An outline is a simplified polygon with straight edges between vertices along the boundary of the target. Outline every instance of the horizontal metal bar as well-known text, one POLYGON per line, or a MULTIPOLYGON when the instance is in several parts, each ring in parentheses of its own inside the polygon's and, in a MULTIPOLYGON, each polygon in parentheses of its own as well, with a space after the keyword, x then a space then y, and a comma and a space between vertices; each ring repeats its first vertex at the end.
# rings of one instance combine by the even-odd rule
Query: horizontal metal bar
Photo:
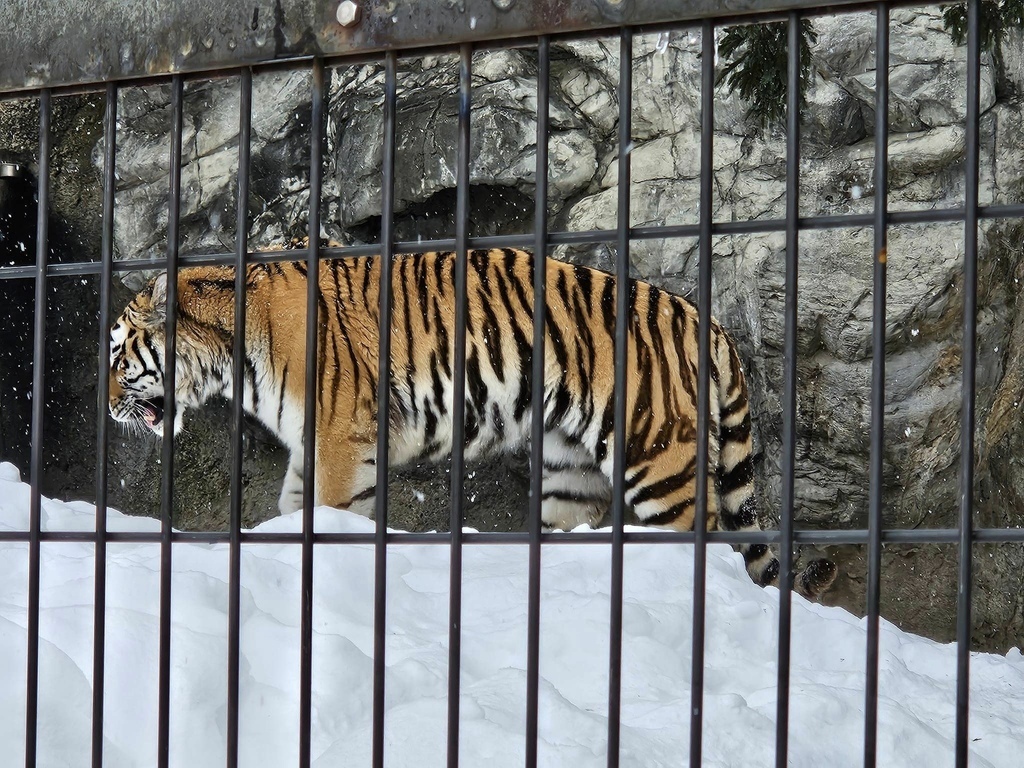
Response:
MULTIPOLYGON (((889 212, 888 219, 891 225, 955 222, 966 220, 966 213, 963 208, 889 212)), ((874 213, 800 218, 798 222, 798 230, 814 230, 868 227, 873 225, 874 213)), ((733 235, 784 232, 786 228, 785 218, 715 223, 712 227, 712 235, 733 235)), ((576 232, 549 232, 547 246, 615 243, 617 230, 587 230, 576 232)), ((628 231, 631 240, 667 239, 699 236, 698 224, 638 227, 628 231)), ((473 236, 468 241, 470 249, 515 248, 529 248, 535 246, 534 234, 473 236)), ((98 261, 47 264, 47 277, 89 276, 101 274, 103 264, 98 261)), ((455 238, 443 238, 434 240, 402 241, 395 244, 395 254, 405 254, 455 250, 455 238)), ((347 258, 379 255, 379 243, 320 248, 321 259, 347 258)), ((306 260, 306 251, 294 249, 249 251, 246 258, 253 263, 269 263, 306 260)), ((208 266, 231 266, 237 257, 232 251, 223 253, 183 255, 179 257, 179 267, 208 266)), ((114 272, 132 272, 164 269, 165 259, 125 259, 114 261, 114 272)), ((990 206, 979 208, 979 219, 1024 218, 1024 204, 990 206)), ((0 279, 33 279, 37 273, 34 266, 0 266, 0 279)))
POLYGON ((345 27, 336 20, 337 2, 293 2, 267 13, 247 0, 181 0, 145 3, 141 0, 95 0, 87 6, 68 5, 62 0, 11 0, 0 5, 0 50, 7 52, 0 62, 0 90, 32 95, 45 85, 55 88, 54 96, 103 89, 105 80, 147 84, 174 73, 205 77, 226 75, 241 66, 275 64, 284 59, 289 67, 320 55, 329 67, 392 49, 418 55, 439 50, 452 51, 465 42, 503 48, 533 41, 539 34, 558 33, 553 39, 605 36, 624 26, 636 34, 654 32, 666 26, 687 26, 712 15, 718 23, 757 22, 781 19, 789 9, 806 9, 823 14, 870 9, 874 4, 858 0, 831 0, 825 7, 813 0, 733 0, 726 5, 716 0, 646 0, 643 4, 618 0, 565 0, 553 7, 547 0, 519 0, 511 14, 505 4, 486 0, 466 0, 455 15, 448 6, 429 0, 409 0, 402 4, 361 3, 362 18, 345 27))
MULTIPOLYGON (((935 529, 892 529, 881 532, 882 542, 889 544, 953 544, 959 541, 958 529, 939 528, 935 529)), ((869 542, 869 532, 866 528, 845 530, 795 530, 792 537, 796 543, 807 545, 861 545, 869 542)), ((706 539, 709 543, 746 544, 776 544, 782 541, 778 530, 746 531, 715 531, 707 531, 706 539)), ((695 539, 694 531, 633 530, 624 531, 624 541, 628 543, 652 543, 656 542, 693 543, 695 539)), ((556 531, 544 533, 541 540, 545 544, 578 544, 611 543, 611 530, 597 530, 585 532, 566 532, 556 531)), ((465 544, 509 545, 529 543, 529 532, 480 532, 466 531, 461 535, 465 544)), ((450 544, 449 532, 417 532, 389 531, 386 542, 391 545, 450 544)), ((1024 544, 1024 528, 985 528, 976 530, 971 534, 977 544, 1024 544)), ((226 544, 230 543, 230 531, 175 531, 170 535, 173 543, 226 544)), ((243 532, 240 537, 243 545, 272 544, 302 544, 302 533, 243 532)), ((375 533, 340 533, 321 532, 313 534, 315 544, 374 544, 375 533)), ((94 531, 42 531, 40 537, 41 542, 80 543, 93 543, 97 537, 94 531)), ((112 532, 107 532, 106 541, 110 544, 143 543, 160 543, 160 531, 112 532)), ((26 531, 0 531, 0 542, 27 543, 31 532, 26 531)))

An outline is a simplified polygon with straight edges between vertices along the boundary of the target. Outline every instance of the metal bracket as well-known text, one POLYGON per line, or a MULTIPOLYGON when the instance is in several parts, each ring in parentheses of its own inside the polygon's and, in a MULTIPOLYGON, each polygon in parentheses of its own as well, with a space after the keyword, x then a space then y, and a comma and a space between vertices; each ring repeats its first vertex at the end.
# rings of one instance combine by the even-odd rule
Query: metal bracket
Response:
POLYGON ((18 178, 24 175, 23 167, 20 164, 7 162, 0 162, 0 178, 18 178))

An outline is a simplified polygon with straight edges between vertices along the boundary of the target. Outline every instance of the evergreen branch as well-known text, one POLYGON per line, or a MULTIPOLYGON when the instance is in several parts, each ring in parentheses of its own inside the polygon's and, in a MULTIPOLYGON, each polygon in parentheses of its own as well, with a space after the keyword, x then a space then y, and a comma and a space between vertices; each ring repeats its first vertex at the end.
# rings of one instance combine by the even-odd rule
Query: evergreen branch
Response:
MULTIPOLYGON (((748 103, 747 115, 762 125, 784 122, 786 111, 788 59, 788 33, 786 21, 766 24, 728 27, 718 45, 718 51, 723 60, 729 60, 718 74, 717 84, 725 83, 729 93, 738 92, 741 98, 748 103)), ((810 20, 804 19, 800 23, 800 106, 804 107, 806 90, 812 69, 810 46, 818 39, 810 20)))

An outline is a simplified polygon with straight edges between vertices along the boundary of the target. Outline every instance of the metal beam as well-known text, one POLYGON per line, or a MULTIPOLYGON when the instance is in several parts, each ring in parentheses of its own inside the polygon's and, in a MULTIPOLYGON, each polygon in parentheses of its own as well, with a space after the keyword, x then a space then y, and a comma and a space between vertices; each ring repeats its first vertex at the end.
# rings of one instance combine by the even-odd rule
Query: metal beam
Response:
MULTIPOLYGON (((43 87, 81 86, 100 82, 256 64, 285 59, 379 52, 383 50, 428 48, 442 41, 450 45, 476 41, 613 29, 621 25, 639 26, 698 19, 710 15, 723 19, 810 7, 823 8, 812 0, 481 0, 405 0, 401 2, 360 0, 358 18, 347 27, 338 21, 339 0, 96 0, 84 4, 61 0, 5 0, 0 7, 0 91, 34 90, 43 87)), ((863 0, 833 0, 828 7, 863 4, 863 0)))

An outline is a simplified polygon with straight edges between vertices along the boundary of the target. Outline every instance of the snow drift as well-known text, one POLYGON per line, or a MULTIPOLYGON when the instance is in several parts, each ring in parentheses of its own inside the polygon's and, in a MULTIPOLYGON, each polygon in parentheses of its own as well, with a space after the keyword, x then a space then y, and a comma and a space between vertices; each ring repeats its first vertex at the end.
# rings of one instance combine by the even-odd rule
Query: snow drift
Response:
MULTIPOLYGON (((622 765, 652 767, 683 765, 688 748, 692 551, 687 545, 664 544, 627 545, 625 557, 622 717, 622 765)), ((540 708, 540 765, 573 767, 605 765, 609 589, 609 552, 602 544, 566 544, 543 549, 540 708)), ((525 727, 527 548, 519 545, 477 545, 465 547, 461 699, 461 759, 468 768, 523 765, 525 727)), ((731 548, 709 546, 704 756, 706 766, 773 766, 778 592, 753 586, 731 548)), ((389 548, 386 761, 391 766, 442 766, 446 736, 448 549, 440 545, 400 545, 389 548)), ((312 761, 317 767, 370 765, 374 548, 363 545, 317 545, 315 559, 312 761)), ((240 725, 241 764, 260 768, 293 765, 297 759, 300 553, 298 545, 245 545, 242 563, 240 725)), ((174 544, 173 555, 171 765, 190 768, 224 765, 226 720, 227 545, 174 544)), ((41 564, 39 766, 85 765, 91 732, 93 545, 85 543, 43 543, 41 564)), ((110 767, 155 765, 158 635, 159 546, 152 544, 108 544, 104 758, 110 767)), ((844 610, 812 604, 794 595, 790 757, 791 766, 860 766, 863 734, 865 623, 844 610)), ((893 767, 949 764, 954 738, 955 647, 913 636, 882 622, 878 764, 893 767)), ((1024 736, 1024 660, 1016 648, 1005 657, 975 653, 971 667, 971 765, 997 768, 1019 764, 1024 736)), ((24 761, 27 544, 4 542, 0 544, 0 752, 11 766, 24 761)), ((0 531, 28 529, 29 490, 10 464, 0 466, 0 531)), ((87 503, 43 500, 43 530, 93 530, 96 510, 87 503)), ((318 509, 318 530, 372 531, 372 522, 346 512, 318 509)), ((159 522, 107 511, 112 531, 159 530, 159 522)), ((261 531, 299 531, 301 519, 293 514, 264 523, 261 531)))

